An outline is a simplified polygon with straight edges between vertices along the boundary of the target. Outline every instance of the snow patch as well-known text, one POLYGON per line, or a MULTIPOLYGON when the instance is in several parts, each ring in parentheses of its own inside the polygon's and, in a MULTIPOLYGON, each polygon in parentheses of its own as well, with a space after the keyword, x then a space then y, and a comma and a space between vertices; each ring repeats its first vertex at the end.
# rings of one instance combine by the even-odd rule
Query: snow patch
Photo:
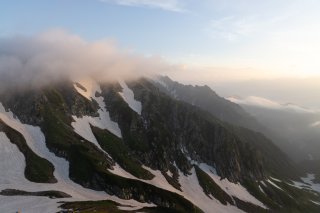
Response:
POLYGON ((110 200, 120 203, 122 205, 128 205, 139 208, 154 206, 153 204, 144 203, 140 203, 134 200, 123 200, 115 196, 111 196, 101 191, 96 191, 82 187, 82 186, 69 179, 69 162, 63 158, 57 157, 54 153, 50 152, 46 146, 45 138, 39 127, 23 124, 14 116, 12 112, 7 112, 0 102, 0 119, 9 126, 22 134, 25 139, 27 144, 33 152, 51 162, 55 168, 54 175, 58 182, 53 184, 35 183, 28 181, 24 176, 25 160, 23 154, 19 152, 18 148, 13 144, 9 140, 4 133, 0 133, 0 158, 7 157, 0 162, 0 190, 7 189, 16 189, 33 192, 55 190, 64 192, 72 196, 71 198, 53 199, 39 197, 17 196, 10 197, 0 196, 0 202, 1 210, 5 212, 12 212, 12 210, 20 210, 24 212, 58 212, 58 202, 62 201, 69 202, 67 201, 110 200))
POLYGON ((145 180, 144 182, 151 184, 159 188, 165 189, 165 190, 181 194, 181 191, 180 191, 175 188, 170 184, 168 183, 166 179, 161 172, 162 171, 156 170, 152 170, 151 168, 144 166, 142 167, 147 170, 155 176, 152 180, 145 180))
POLYGON ((122 88, 122 92, 119 92, 120 95, 123 99, 129 106, 130 108, 140 115, 141 115, 142 106, 141 102, 137 101, 134 99, 134 95, 133 91, 129 88, 125 82, 121 80, 119 80, 119 83, 122 88))
POLYGON ((182 194, 184 197, 192 202, 204 211, 204 212, 209 213, 213 212, 218 213, 236 213, 243 212, 235 206, 229 205, 231 204, 225 205, 221 204, 218 200, 210 198, 203 192, 203 190, 198 181, 198 179, 194 167, 191 171, 191 175, 187 176, 186 176, 181 172, 179 172, 179 181, 181 185, 182 190, 182 194))
POLYGON ((166 173, 169 177, 173 177, 173 174, 169 169, 166 173))
MULTIPOLYGON (((212 197, 210 198, 204 193, 202 188, 199 184, 194 167, 191 171, 192 174, 190 176, 186 176, 179 170, 179 182, 181 186, 182 191, 179 190, 170 185, 162 174, 160 170, 153 170, 148 167, 144 166, 142 167, 152 173, 155 177, 151 180, 139 180, 151 184, 159 188, 181 195, 196 205, 207 213, 211 213, 214 208, 216 213, 243 212, 235 206, 229 205, 226 206, 220 203, 219 201, 212 197)), ((261 207, 267 209, 267 207, 262 203, 254 197, 241 185, 230 182, 226 179, 221 180, 221 179, 216 173, 214 168, 205 164, 199 164, 198 166, 205 172, 227 193, 231 196, 233 196, 245 201, 261 207)), ((125 171, 119 166, 116 170, 109 170, 113 173, 127 178, 133 179, 137 179, 125 171)))
POLYGON ((61 211, 58 207, 62 204, 57 203, 57 200, 44 197, 21 196, 0 196, 0 200, 1 212, 10 212, 15 213, 13 212, 34 213, 51 213, 61 211))
POLYGON ((277 185, 269 179, 266 181, 278 189, 282 191, 285 191, 277 185))
POLYGON ((260 191, 265 194, 266 194, 260 185, 258 186, 260 191))
POLYGON ((317 205, 320 205, 320 202, 315 202, 317 201, 310 200, 311 202, 317 205))
POLYGON ((207 164, 202 163, 198 165, 198 166, 212 178, 215 182, 217 184, 228 194, 232 196, 236 197, 243 201, 249 202, 253 204, 261 207, 266 209, 267 207, 261 202, 248 192, 247 189, 240 184, 239 183, 237 184, 233 183, 226 179, 221 180, 220 176, 218 176, 215 169, 207 164))
POLYGON ((140 208, 129 206, 119 206, 117 207, 119 210, 126 211, 130 211, 139 210, 140 208))
POLYGON ((282 181, 276 178, 270 176, 271 179, 277 182, 282 182, 282 181))
POLYGON ((294 182, 294 186, 295 186, 302 189, 304 188, 311 189, 319 193, 320 193, 320 184, 314 183, 313 180, 315 179, 315 175, 313 174, 307 174, 307 177, 305 177, 301 178, 303 182, 292 181, 294 182))
POLYGON ((140 179, 138 179, 134 176, 126 171, 116 163, 114 167, 113 165, 113 170, 111 169, 109 169, 107 170, 114 174, 125 178, 138 180, 140 179))
POLYGON ((135 177, 121 168, 117 163, 113 170, 108 170, 112 173, 119 176, 126 178, 137 180, 153 185, 159 188, 164 189, 168 191, 177 193, 181 193, 182 192, 178 190, 168 183, 164 176, 162 175, 161 171, 157 170, 153 170, 150 168, 143 165, 142 167, 154 175, 154 178, 150 180, 145 180, 139 179, 135 177))
POLYGON ((19 151, 18 147, 14 144, 12 144, 5 134, 6 133, 0 132, 0 185, 9 184, 10 184, 24 180, 24 169, 26 165, 24 155, 19 151))
POLYGON ((109 113, 106 109, 104 98, 100 96, 96 97, 96 93, 101 93, 101 89, 99 85, 94 81, 89 79, 85 79, 77 82, 86 89, 86 91, 81 88, 76 84, 73 85, 78 92, 80 94, 86 98, 91 101, 94 100, 97 102, 100 108, 98 111, 99 117, 84 116, 80 118, 73 116, 74 122, 71 124, 77 134, 78 134, 89 141, 97 145, 96 138, 95 140, 93 134, 91 131, 89 124, 97 127, 101 129, 106 129, 116 136, 120 138, 122 137, 120 128, 117 123, 111 120, 109 113))

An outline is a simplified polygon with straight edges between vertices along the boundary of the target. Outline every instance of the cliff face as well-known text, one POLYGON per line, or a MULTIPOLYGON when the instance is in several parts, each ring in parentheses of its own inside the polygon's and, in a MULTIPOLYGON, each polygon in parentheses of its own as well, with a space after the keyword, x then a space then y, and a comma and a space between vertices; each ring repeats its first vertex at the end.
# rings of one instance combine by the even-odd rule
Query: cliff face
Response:
POLYGON ((185 85, 178 82, 172 80, 166 76, 159 76, 151 82, 160 90, 168 95, 173 98, 190 104, 198 107, 208 112, 220 120, 235 125, 240 126, 251 129, 256 131, 260 131, 265 130, 265 127, 260 124, 255 118, 248 113, 240 106, 227 100, 220 96, 208 86, 199 86, 185 85))
MULTIPOLYGON (((174 99, 193 105, 209 113, 214 117, 224 122, 224 125, 229 127, 233 134, 236 134, 243 141, 251 145, 251 149, 258 150, 258 158, 263 156, 266 162, 269 172, 279 175, 284 178, 296 179, 302 175, 297 167, 285 153, 286 150, 281 150, 275 145, 283 142, 282 141, 281 137, 273 137, 273 134, 256 120, 240 106, 221 97, 210 88, 207 86, 200 86, 184 85, 178 82, 176 82, 165 76, 158 76, 155 80, 151 80, 152 84, 156 86, 158 89, 174 99), (271 140, 267 136, 272 136, 271 140)), ((250 149, 250 146, 246 147, 250 149)))
POLYGON ((163 93, 146 80, 143 80, 129 84, 133 90, 137 99, 142 102, 142 115, 140 116, 134 112, 130 111, 126 106, 119 107, 120 99, 117 95, 120 89, 116 86, 106 85, 102 87, 102 94, 106 101, 107 106, 111 113, 112 118, 118 122, 123 133, 125 142, 131 146, 132 150, 139 158, 143 163, 153 168, 166 171, 176 163, 178 168, 187 174, 191 166, 189 159, 200 162, 206 163, 215 167, 219 175, 232 181, 237 182, 246 179, 255 179, 259 180, 264 177, 263 160, 259 151, 254 149, 250 144, 242 140, 226 125, 206 112, 188 104, 173 99, 163 93))

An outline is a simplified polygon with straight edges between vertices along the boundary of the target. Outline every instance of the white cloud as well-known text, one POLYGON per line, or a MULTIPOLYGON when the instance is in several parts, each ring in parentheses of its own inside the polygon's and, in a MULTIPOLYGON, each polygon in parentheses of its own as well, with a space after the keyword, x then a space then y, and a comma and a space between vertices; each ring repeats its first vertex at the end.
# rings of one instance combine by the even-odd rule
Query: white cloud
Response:
POLYGON ((300 113, 316 113, 320 111, 315 109, 310 109, 293 104, 290 103, 284 104, 279 103, 265 98, 254 96, 249 96, 245 98, 233 97, 226 98, 230 101, 241 105, 245 105, 254 106, 262 108, 266 108, 275 110, 279 110, 292 111, 300 113))
POLYGON ((178 0, 99 0, 103 2, 110 3, 127 6, 144 7, 152 8, 156 8, 169 11, 178 12, 184 12, 185 10, 182 6, 180 1, 178 0))
POLYGON ((93 42, 88 42, 75 35, 71 35, 63 31, 54 31, 30 37, 16 37, 0 38, 0 89, 23 86, 42 86, 46 84, 68 78, 74 79, 76 77, 85 77, 89 76, 95 78, 99 81, 113 81, 119 79, 131 79, 158 74, 172 70, 176 70, 176 67, 170 65, 165 62, 159 57, 147 57, 118 48, 116 44, 112 41, 108 40, 93 42))
POLYGON ((318 121, 313 123, 309 126, 312 127, 320 127, 320 121, 318 121))

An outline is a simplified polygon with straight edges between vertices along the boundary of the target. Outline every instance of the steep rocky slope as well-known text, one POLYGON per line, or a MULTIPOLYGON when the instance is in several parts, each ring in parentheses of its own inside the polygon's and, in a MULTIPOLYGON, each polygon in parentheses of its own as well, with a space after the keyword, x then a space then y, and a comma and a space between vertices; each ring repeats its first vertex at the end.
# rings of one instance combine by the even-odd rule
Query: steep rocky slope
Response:
POLYGON ((199 86, 185 85, 175 81, 166 76, 158 76, 153 79, 153 83, 163 92, 167 94, 175 99, 186 102, 192 105, 197 106, 206 111, 207 111, 217 118, 223 121, 239 126, 245 127, 253 130, 260 131, 266 129, 260 123, 255 120, 255 118, 245 111, 242 107, 227 100, 221 97, 213 91, 210 87, 206 86, 199 86))
MULTIPOLYGON (((59 198, 56 203, 51 201, 47 204, 57 206, 58 201, 66 202, 61 208, 83 211, 121 212, 133 210, 151 212, 266 212, 271 209, 278 210, 306 208, 313 212, 319 211, 319 205, 310 201, 319 202, 319 197, 312 192, 292 186, 291 179, 296 179, 299 175, 289 160, 268 139, 257 133, 225 123, 204 110, 173 98, 162 92, 147 79, 129 82, 120 82, 97 84, 94 80, 87 79, 76 82, 66 81, 39 89, 30 88, 0 94, 1 109, 0 117, 2 121, 0 131, 6 134, 1 136, 0 142, 6 144, 16 144, 25 157, 26 166, 37 168, 37 160, 20 147, 28 146, 33 154, 44 160, 48 172, 42 174, 43 178, 37 190, 32 181, 39 177, 36 172, 28 173, 27 180, 19 180, 10 184, 0 182, 1 193, 0 204, 6 201, 7 192, 23 192, 24 194, 45 196, 57 190, 70 195, 72 198, 59 198), (272 180, 271 176, 280 178, 279 182, 272 180), (300 193, 293 202, 290 197, 300 193), (52 164, 55 169, 52 176, 52 164)), ((3 162, 4 168, 8 162, 3 162)))

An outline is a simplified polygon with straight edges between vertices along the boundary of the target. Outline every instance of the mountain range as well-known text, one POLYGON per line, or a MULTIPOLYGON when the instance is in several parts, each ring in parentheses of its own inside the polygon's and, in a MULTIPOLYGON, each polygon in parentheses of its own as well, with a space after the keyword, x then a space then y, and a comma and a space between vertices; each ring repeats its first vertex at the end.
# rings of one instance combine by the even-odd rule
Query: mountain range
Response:
POLYGON ((267 134, 269 128, 240 106, 219 96, 207 86, 188 86, 173 81, 167 77, 160 76, 155 78, 142 78, 135 80, 122 80, 111 82, 100 82, 95 79, 66 80, 46 85, 40 88, 29 87, 20 88, 0 93, 0 185, 0 205, 5 212, 16 211, 35 213, 40 212, 197 212, 215 213, 234 212, 320 212, 320 194, 318 176, 308 174, 280 147, 276 141, 267 134))

